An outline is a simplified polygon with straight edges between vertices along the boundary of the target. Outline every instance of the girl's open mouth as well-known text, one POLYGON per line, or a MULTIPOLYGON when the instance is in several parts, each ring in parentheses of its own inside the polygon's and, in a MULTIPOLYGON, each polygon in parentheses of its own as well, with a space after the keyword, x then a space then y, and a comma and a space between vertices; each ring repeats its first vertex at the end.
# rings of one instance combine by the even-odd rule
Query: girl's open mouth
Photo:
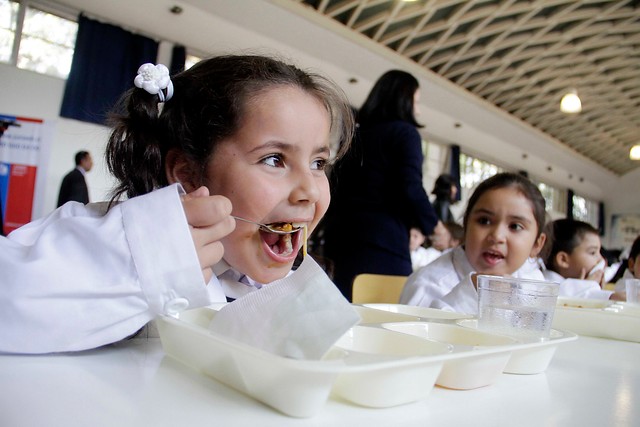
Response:
MULTIPOLYGON (((296 257, 302 243, 302 236, 304 228, 303 227, 294 233, 290 234, 278 234, 269 232, 261 229, 259 232, 263 243, 263 247, 265 251, 271 258, 280 263, 287 263, 293 261, 296 257)), ((294 229, 300 227, 296 224, 290 224, 294 229)), ((283 223, 277 223, 280 225, 283 223)))
POLYGON ((505 257, 500 253, 492 251, 485 251, 487 252, 483 252, 482 256, 485 261, 487 265, 494 266, 504 259, 505 257))

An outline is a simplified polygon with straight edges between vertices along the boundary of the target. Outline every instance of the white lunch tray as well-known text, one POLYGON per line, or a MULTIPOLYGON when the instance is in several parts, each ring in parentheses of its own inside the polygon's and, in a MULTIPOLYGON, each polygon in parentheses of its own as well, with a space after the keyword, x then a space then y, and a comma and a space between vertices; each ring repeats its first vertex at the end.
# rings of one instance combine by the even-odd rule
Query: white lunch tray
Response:
POLYGON ((379 309, 354 305, 364 320, 361 324, 350 329, 332 348, 322 360, 298 360, 277 356, 210 331, 209 324, 216 312, 212 307, 183 311, 178 318, 163 316, 156 321, 165 353, 190 367, 256 399, 290 416, 299 417, 313 417, 324 405, 329 396, 367 407, 388 407, 409 403, 427 398, 434 385, 457 389, 468 389, 490 385, 503 372, 514 354, 531 346, 506 337, 458 325, 454 322, 470 319, 450 318, 451 314, 436 310, 431 314, 437 321, 427 321, 419 316, 410 316, 379 309), (377 316, 380 322, 371 322, 377 316), (437 316, 447 317, 439 321, 437 316))
MULTIPOLYGON (((577 335, 566 330, 552 329, 550 339, 542 341, 526 342, 518 341, 512 349, 508 362, 502 372, 510 374, 537 374, 545 371, 552 359, 559 344, 577 339, 577 335)), ((466 328, 477 329, 477 320, 473 316, 430 308, 397 304, 366 304, 362 306, 371 309, 375 309, 380 313, 368 312, 361 309, 360 314, 364 322, 414 321, 416 320, 443 323, 453 323, 466 328)))
POLYGON ((559 297, 556 308, 553 321, 553 327, 570 330, 580 335, 636 342, 640 342, 640 306, 627 303, 604 300, 582 299, 559 297))

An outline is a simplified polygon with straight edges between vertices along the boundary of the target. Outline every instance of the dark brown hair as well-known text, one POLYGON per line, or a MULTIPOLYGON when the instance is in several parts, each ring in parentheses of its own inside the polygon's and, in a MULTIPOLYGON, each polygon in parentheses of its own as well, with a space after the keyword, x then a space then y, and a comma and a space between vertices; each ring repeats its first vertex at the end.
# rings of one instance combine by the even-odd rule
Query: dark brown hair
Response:
POLYGON ((570 255, 575 248, 581 244, 586 234, 594 234, 598 237, 598 230, 586 222, 570 219, 561 219, 550 222, 546 227, 545 232, 547 239, 541 255, 547 268, 556 272, 555 257, 560 252, 565 252, 570 255))
POLYGON ((545 208, 545 200, 536 185, 527 178, 520 174, 512 173, 499 173, 487 179, 480 183, 473 193, 468 202, 463 221, 465 231, 468 226, 468 219, 476 203, 483 194, 489 191, 504 188, 515 188, 531 203, 531 207, 538 227, 537 234, 537 238, 542 233, 544 228, 546 215, 545 208))
POLYGON ((123 195, 134 197, 168 185, 165 169, 166 154, 173 149, 179 150, 194 166, 194 175, 202 180, 206 166, 219 142, 235 134, 242 125, 245 116, 247 104, 260 94, 277 86, 294 86, 314 96, 321 101, 327 110, 331 119, 331 144, 342 142, 337 158, 347 150, 353 131, 353 118, 350 106, 343 92, 329 80, 316 74, 306 72, 294 66, 273 58, 255 55, 231 55, 210 58, 173 77, 174 96, 160 107, 158 103, 158 97, 138 88, 134 88, 125 93, 115 113, 111 117, 112 131, 105 153, 108 168, 119 182, 112 192, 112 202, 123 195))

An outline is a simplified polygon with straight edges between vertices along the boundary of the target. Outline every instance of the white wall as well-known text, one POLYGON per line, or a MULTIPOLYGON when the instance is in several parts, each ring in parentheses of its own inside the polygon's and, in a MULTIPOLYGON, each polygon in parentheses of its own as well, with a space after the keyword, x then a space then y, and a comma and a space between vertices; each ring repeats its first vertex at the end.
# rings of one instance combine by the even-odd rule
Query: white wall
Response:
POLYGON ((90 151, 94 160, 94 167, 87 176, 91 201, 106 200, 109 189, 114 185, 107 172, 104 161, 104 148, 108 133, 108 128, 59 117, 59 111, 64 90, 65 81, 60 79, 22 70, 0 63, 0 79, 3 83, 3 93, 0 99, 0 114, 12 115, 42 119, 53 125, 53 140, 50 152, 44 197, 40 204, 41 208, 38 212, 34 212, 34 219, 47 214, 56 208, 59 186, 64 175, 75 167, 74 158, 76 152, 82 150, 90 151))

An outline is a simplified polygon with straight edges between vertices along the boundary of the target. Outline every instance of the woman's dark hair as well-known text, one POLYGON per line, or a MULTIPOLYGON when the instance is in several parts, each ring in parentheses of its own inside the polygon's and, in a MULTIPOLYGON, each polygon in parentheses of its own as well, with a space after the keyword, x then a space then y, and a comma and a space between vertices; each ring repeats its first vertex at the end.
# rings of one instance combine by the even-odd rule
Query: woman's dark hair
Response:
POLYGON ((629 255, 629 259, 633 259, 637 258, 640 254, 640 235, 638 236, 637 236, 632 245, 630 251, 629 255))
POLYGON ((556 255, 560 252, 565 252, 570 255, 576 247, 580 245, 586 234, 593 234, 598 235, 598 230, 589 224, 583 221, 568 219, 560 219, 548 223, 545 228, 545 232, 547 239, 541 254, 547 268, 556 272, 555 259, 556 255))
POLYGON ((452 175, 446 174, 441 174, 436 180, 432 192, 436 197, 436 199, 450 201, 451 197, 451 188, 456 185, 455 180, 452 175))
POLYGON ((358 119, 358 124, 377 123, 395 120, 399 120, 407 122, 417 127, 422 127, 415 118, 414 111, 414 96, 419 87, 419 82, 414 76, 407 72, 399 70, 391 70, 382 75, 374 85, 359 112, 358 119))
POLYGON ((524 197, 530 201, 534 216, 538 228, 537 237, 542 233, 545 223, 545 200, 536 185, 527 178, 522 175, 514 173, 499 173, 481 182, 475 190, 469 200, 467 206, 464 216, 463 223, 465 230, 468 228, 468 219, 476 203, 483 194, 489 191, 504 188, 516 188, 524 197))
POLYGON ((105 155, 109 170, 119 182, 112 192, 112 202, 123 195, 134 197, 168 185, 165 169, 165 159, 170 150, 178 150, 192 163, 195 178, 203 181, 206 166, 219 142, 235 134, 243 123, 248 105, 255 97, 277 86, 294 86, 314 96, 325 105, 331 120, 331 143, 333 147, 342 142, 336 157, 341 156, 348 148, 354 128, 352 111, 345 95, 334 83, 324 77, 310 73, 276 59, 257 55, 231 55, 215 57, 201 61, 191 68, 172 77, 174 93, 172 98, 159 107, 158 97, 138 88, 134 88, 125 93, 116 112, 111 116, 112 132, 108 142, 105 155))

